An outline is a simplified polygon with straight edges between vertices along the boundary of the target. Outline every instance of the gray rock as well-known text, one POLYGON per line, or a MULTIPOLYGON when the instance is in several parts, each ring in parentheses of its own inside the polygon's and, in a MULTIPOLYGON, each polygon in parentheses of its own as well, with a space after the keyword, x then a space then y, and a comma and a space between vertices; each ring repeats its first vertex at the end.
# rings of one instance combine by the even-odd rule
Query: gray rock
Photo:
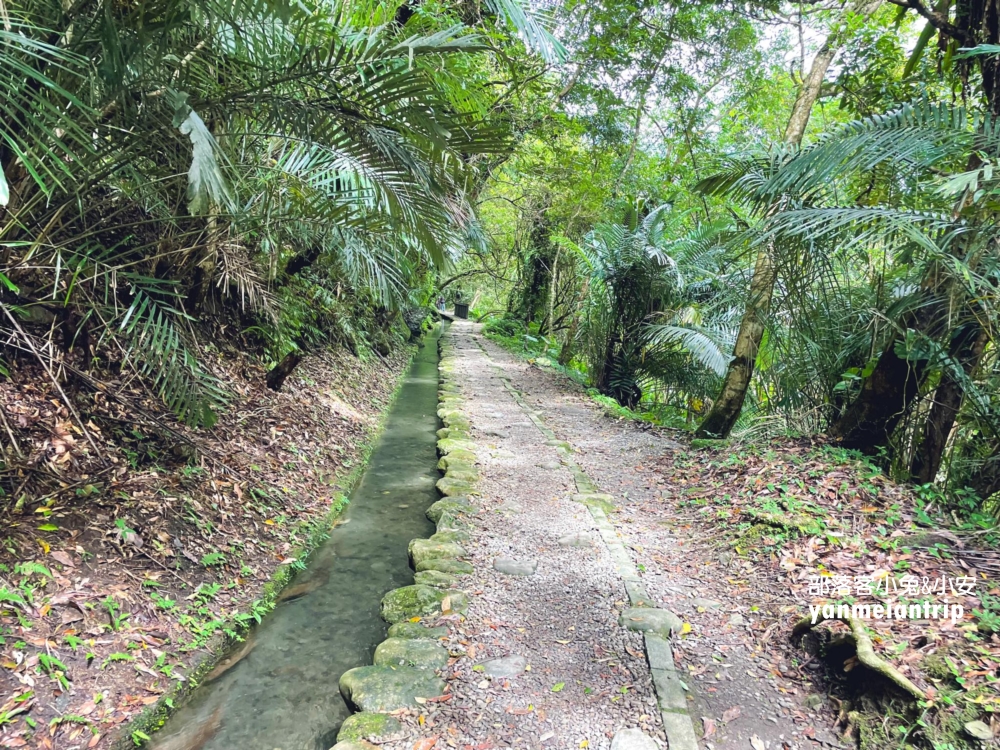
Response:
POLYGON ((487 436, 495 437, 504 439, 510 437, 509 433, 503 431, 497 430, 484 430, 483 434, 487 436))
POLYGON ((594 543, 593 535, 589 532, 577 532, 561 537, 558 541, 558 545, 564 547, 592 547, 594 543))
POLYGON ((733 613, 730 617, 726 624, 733 627, 740 627, 745 626, 746 622, 745 618, 740 613, 733 613))
POLYGON ((350 716, 344 721, 338 733, 337 738, 338 743, 355 742, 362 741, 368 738, 382 738, 387 737, 400 731, 402 726, 398 720, 386 714, 374 713, 358 713, 350 716))
POLYGON ((951 532, 946 530, 928 530, 902 537, 900 541, 901 546, 916 547, 933 547, 938 544, 953 548, 963 548, 964 544, 961 539, 951 532))
POLYGON ((619 621, 621 626, 633 631, 642 632, 654 632, 666 638, 670 638, 673 634, 681 631, 683 624, 682 620, 671 611, 665 609, 640 607, 627 609, 622 614, 619 621))
POLYGON ((814 710, 820 708, 825 703, 825 699, 821 696, 816 694, 811 694, 803 701, 806 708, 814 710))
POLYGON ((551 461, 540 464, 539 467, 548 470, 556 470, 562 467, 562 463, 555 461, 551 461))
POLYGON ((714 600, 703 598, 695 598, 690 601, 692 605, 697 608, 702 608, 708 610, 715 610, 721 608, 722 604, 719 602, 714 600))
POLYGON ((611 746, 611 750, 658 750, 658 746, 654 740, 637 728, 628 728, 617 731, 612 740, 611 746))
POLYGON ((431 639, 389 638, 376 647, 373 659, 373 663, 378 666, 411 666, 423 669, 438 669, 448 665, 449 655, 446 649, 436 641, 431 639))
POLYGON ((530 576, 534 574, 537 567, 537 561, 533 560, 519 561, 509 558, 501 557, 494 560, 493 568, 506 575, 515 576, 530 576))
POLYGON ((964 724, 964 731, 970 736, 983 741, 989 741, 993 739, 993 733, 989 725, 981 721, 977 720, 964 724))
POLYGON ((447 636, 449 630, 445 627, 429 627, 419 623, 415 623, 406 621, 394 624, 388 629, 388 638, 438 639, 447 636))
POLYGON ((366 666, 352 669, 343 674, 339 684, 341 692, 348 704, 359 710, 378 713, 387 712, 418 705, 417 698, 430 698, 443 695, 447 684, 432 671, 408 667, 366 666))
POLYGON ((525 657, 514 655, 498 659, 487 661, 482 664, 484 673, 493 677, 502 678, 514 677, 524 672, 527 665, 527 661, 525 657))

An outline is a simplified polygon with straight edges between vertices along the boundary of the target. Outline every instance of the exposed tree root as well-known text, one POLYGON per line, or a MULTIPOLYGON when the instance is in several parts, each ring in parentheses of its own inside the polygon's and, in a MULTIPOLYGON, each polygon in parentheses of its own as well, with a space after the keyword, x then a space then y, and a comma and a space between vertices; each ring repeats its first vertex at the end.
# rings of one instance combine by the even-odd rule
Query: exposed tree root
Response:
POLYGON ((821 614, 814 624, 810 616, 800 619, 793 628, 792 638, 796 639, 815 626, 827 620, 837 620, 843 622, 851 629, 857 653, 858 661, 866 667, 880 674, 911 695, 918 700, 926 700, 927 696, 924 692, 900 672, 876 654, 872 642, 867 633, 863 622, 857 618, 847 617, 824 618, 821 614))

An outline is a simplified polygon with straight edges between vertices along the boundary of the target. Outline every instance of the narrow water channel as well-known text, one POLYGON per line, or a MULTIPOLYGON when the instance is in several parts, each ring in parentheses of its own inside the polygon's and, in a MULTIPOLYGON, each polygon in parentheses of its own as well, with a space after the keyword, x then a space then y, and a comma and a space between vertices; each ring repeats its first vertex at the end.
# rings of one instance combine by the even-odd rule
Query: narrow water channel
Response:
POLYGON ((203 686, 154 739, 153 748, 164 750, 327 750, 334 744, 337 728, 350 713, 339 692, 338 683, 343 671, 371 663, 374 648, 386 637, 386 626, 379 616, 380 601, 386 591, 414 582, 406 548, 412 538, 429 536, 434 530, 423 511, 438 498, 436 460, 438 331, 428 335, 411 365, 381 437, 340 524, 292 585, 310 592, 283 603, 253 632, 250 653, 217 679, 203 686))

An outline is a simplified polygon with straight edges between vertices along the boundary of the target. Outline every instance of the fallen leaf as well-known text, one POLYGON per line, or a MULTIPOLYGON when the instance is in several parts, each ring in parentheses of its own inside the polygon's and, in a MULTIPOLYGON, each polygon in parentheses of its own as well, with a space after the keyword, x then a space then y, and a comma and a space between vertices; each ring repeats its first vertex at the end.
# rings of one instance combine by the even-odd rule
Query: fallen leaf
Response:
POLYGON ((735 706, 723 712, 722 718, 723 722, 728 723, 734 720, 740 716, 741 712, 741 706, 735 706))
POLYGON ((708 717, 702 717, 704 728, 703 735, 703 739, 706 739, 712 736, 716 731, 716 726, 715 721, 708 717))
POLYGON ((437 744, 438 736, 431 736, 433 737, 422 738, 413 745, 413 750, 430 750, 437 744))
POLYGON ((750 743, 753 749, 754 750, 766 750, 764 742, 756 735, 752 735, 750 739, 750 743))
POLYGON ((559 682, 554 685, 551 689, 552 692, 559 692, 564 688, 565 684, 564 682, 559 682))

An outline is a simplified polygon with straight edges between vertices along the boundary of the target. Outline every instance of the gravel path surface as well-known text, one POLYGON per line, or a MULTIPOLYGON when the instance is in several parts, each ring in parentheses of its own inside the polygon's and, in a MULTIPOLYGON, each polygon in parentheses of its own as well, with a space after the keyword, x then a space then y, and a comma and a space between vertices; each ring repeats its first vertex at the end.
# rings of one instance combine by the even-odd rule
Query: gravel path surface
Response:
MULTIPOLYGON (((458 747, 495 748, 588 748, 606 750, 618 729, 636 726, 665 744, 641 636, 619 627, 618 616, 628 604, 623 585, 607 552, 598 542, 584 546, 561 546, 558 540, 576 534, 576 540, 597 539, 589 510, 568 498, 575 492, 573 477, 560 460, 560 455, 515 402, 472 335, 456 329, 451 337, 460 355, 454 372, 477 445, 480 477, 473 540, 465 545, 476 572, 461 583, 474 596, 466 618, 451 646, 467 652, 448 672, 452 698, 428 714, 420 734, 458 747), (532 575, 508 575, 495 569, 496 560, 536 564, 532 575), (507 677, 491 676, 488 672, 516 670, 525 663, 527 670, 507 677), (501 666, 490 662, 505 659, 501 666)), ((414 748, 412 733, 384 747, 414 748)))
POLYGON ((835 720, 825 696, 814 691, 809 666, 798 668, 787 645, 769 642, 768 628, 788 614, 779 610, 789 602, 775 590, 777 581, 760 581, 749 563, 710 546, 700 530, 676 523, 672 508, 660 499, 660 489, 669 480, 653 470, 660 454, 680 449, 667 432, 608 418, 580 387, 558 373, 543 370, 480 338, 490 358, 550 429, 574 447, 574 460, 601 490, 614 496, 617 510, 610 516, 634 560, 656 605, 670 608, 689 624, 692 631, 674 644, 674 656, 694 693, 693 716, 707 718, 696 723, 704 747, 710 750, 753 750, 755 737, 766 750, 804 750, 823 747, 846 747, 831 729, 835 720))
POLYGON ((768 627, 777 621, 780 598, 741 560, 707 546, 692 528, 679 526, 658 492, 667 480, 652 468, 661 454, 679 449, 666 433, 611 419, 570 380, 519 359, 480 336, 473 324, 457 323, 449 337, 456 350, 454 377, 477 449, 478 485, 472 539, 464 545, 476 572, 460 585, 473 596, 466 620, 452 630, 449 646, 456 657, 445 671, 451 696, 445 701, 400 715, 406 728, 402 736, 382 746, 395 750, 427 750, 444 745, 466 749, 515 748, 611 748, 614 734, 627 727, 639 728, 663 749, 667 744, 641 636, 621 628, 618 618, 629 605, 623 581, 587 507, 570 499, 578 488, 556 441, 570 443, 573 461, 602 492, 612 495, 616 509, 608 515, 638 570, 653 606, 667 608, 684 618, 685 633, 672 639, 674 658, 689 693, 687 706, 705 750, 803 750, 840 746, 825 697, 811 693, 810 672, 794 666, 791 651, 757 645, 768 642, 768 627), (548 438, 531 419, 540 419, 558 440, 548 438))

